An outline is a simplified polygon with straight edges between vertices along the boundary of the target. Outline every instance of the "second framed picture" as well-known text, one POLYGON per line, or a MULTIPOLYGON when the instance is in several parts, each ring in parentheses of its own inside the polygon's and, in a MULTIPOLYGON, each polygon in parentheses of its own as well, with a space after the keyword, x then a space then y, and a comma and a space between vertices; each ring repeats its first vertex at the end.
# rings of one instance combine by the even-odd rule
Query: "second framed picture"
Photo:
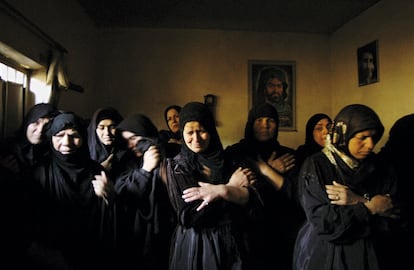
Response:
POLYGON ((255 105, 265 102, 269 103, 277 109, 279 116, 279 130, 284 131, 296 131, 296 108, 295 103, 296 87, 295 83, 296 79, 296 62, 292 61, 284 61, 248 60, 249 76, 249 107, 251 108, 255 105))
POLYGON ((374 83, 379 81, 379 75, 378 68, 379 70, 378 55, 378 40, 375 40, 357 49, 358 76, 358 82, 359 86, 362 86, 374 83))

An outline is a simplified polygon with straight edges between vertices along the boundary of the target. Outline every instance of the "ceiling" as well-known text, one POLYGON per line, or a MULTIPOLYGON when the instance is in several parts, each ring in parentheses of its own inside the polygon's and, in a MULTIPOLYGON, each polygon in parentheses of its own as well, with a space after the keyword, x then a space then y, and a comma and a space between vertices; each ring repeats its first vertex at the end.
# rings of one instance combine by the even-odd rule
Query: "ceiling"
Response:
POLYGON ((202 29, 288 32, 330 34, 361 13, 381 0, 77 0, 88 15, 95 23, 97 27, 103 28, 110 27, 133 27, 156 28, 202 29))

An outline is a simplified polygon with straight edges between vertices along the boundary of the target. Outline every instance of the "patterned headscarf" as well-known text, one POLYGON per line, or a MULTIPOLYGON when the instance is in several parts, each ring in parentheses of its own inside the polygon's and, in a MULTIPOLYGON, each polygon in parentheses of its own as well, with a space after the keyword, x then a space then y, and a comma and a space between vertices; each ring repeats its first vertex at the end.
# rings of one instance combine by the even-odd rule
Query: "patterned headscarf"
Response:
POLYGON ((337 115, 334 120, 333 127, 330 132, 331 143, 337 148, 343 152, 349 155, 348 146, 349 141, 356 133, 370 129, 375 129, 376 133, 373 138, 375 144, 379 141, 382 136, 384 132, 384 127, 375 111, 365 105, 359 104, 352 104, 343 108, 337 115))
POLYGON ((350 168, 354 169, 359 167, 359 161, 354 159, 350 153, 348 147, 349 141, 356 133, 371 129, 377 130, 373 138, 374 145, 378 142, 384 133, 384 127, 375 111, 365 105, 357 104, 352 104, 345 107, 339 112, 335 118, 331 129, 327 137, 327 142, 323 151, 330 161, 334 164, 337 164, 333 157, 332 153, 336 153, 350 168))

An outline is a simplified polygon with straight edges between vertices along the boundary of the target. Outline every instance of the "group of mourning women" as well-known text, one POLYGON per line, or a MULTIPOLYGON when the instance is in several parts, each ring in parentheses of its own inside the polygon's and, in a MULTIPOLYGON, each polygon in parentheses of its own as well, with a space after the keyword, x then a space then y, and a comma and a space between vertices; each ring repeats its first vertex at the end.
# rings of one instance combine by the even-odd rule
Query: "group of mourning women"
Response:
POLYGON ((408 174, 395 161, 392 140, 377 155, 372 150, 383 134, 384 128, 377 114, 366 105, 354 104, 344 107, 333 120, 325 114, 317 113, 306 124, 306 142, 295 150, 278 143, 279 117, 275 108, 269 104, 258 104, 249 111, 244 136, 239 142, 224 148, 216 128, 216 122, 208 106, 199 102, 189 102, 182 107, 175 105, 167 107, 164 114, 168 129, 161 132, 145 114, 137 113, 124 118, 112 107, 99 108, 88 121, 71 112, 63 112, 49 104, 37 104, 29 111, 16 135, 3 141, 1 145, 0 168, 2 182, 1 209, 4 217, 0 230, 3 248, 2 263, 44 269, 95 269, 230 270, 271 269, 294 270, 333 269, 392 269, 391 261, 404 259, 395 247, 408 231, 406 190, 398 189, 408 174), (388 258, 387 248, 395 249, 388 258))

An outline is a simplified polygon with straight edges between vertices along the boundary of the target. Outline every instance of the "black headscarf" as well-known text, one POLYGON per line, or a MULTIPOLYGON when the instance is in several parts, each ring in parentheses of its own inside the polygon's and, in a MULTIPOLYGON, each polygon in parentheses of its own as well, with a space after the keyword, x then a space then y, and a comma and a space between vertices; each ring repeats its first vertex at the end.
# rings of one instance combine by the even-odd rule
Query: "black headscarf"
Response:
POLYGON ((40 243, 46 247, 58 250, 67 259, 69 263, 73 260, 77 263, 81 262, 87 265, 86 259, 96 262, 96 257, 101 242, 97 239, 104 230, 104 213, 107 209, 102 199, 95 195, 92 183, 95 175, 100 174, 103 169, 98 163, 90 159, 86 139, 86 123, 83 119, 71 112, 64 112, 55 117, 51 122, 46 134, 52 148, 49 159, 40 164, 33 172, 34 179, 39 184, 40 192, 37 201, 39 209, 36 214, 39 215, 36 228, 38 231, 40 243), (64 154, 53 148, 52 137, 61 131, 69 128, 77 130, 81 136, 82 144, 74 153, 64 154), (48 247, 52 243, 53 247, 48 247))
POLYGON ((205 165, 211 169, 212 177, 210 178, 216 181, 223 181, 222 170, 224 161, 223 154, 223 147, 216 128, 216 123, 213 115, 209 108, 205 104, 198 102, 188 102, 182 109, 180 113, 180 134, 184 139, 183 133, 186 123, 193 121, 199 122, 210 135, 210 142, 206 150, 201 153, 195 153, 188 148, 185 142, 182 144, 181 151, 185 163, 189 166, 191 170, 196 171, 202 175, 203 170, 202 165, 205 165))
POLYGON ((176 139, 180 139, 180 135, 178 131, 178 133, 173 133, 168 123, 168 121, 167 114, 169 110, 174 109, 175 109, 179 114, 182 108, 180 107, 182 106, 174 105, 169 105, 164 111, 164 117, 166 124, 168 128, 171 133, 171 136, 176 139))
POLYGON ((278 141, 279 119, 278 113, 276 109, 271 105, 267 103, 262 103, 254 106, 249 112, 248 119, 245 128, 245 136, 243 142, 247 145, 249 149, 254 150, 258 153, 260 153, 262 157, 267 160, 271 153, 277 149, 280 145, 278 141), (276 123, 276 127, 274 135, 272 138, 265 142, 259 141, 255 138, 254 131, 254 124, 255 120, 262 117, 268 117, 274 119, 276 123))
POLYGON ((51 145, 52 153, 53 158, 60 163, 61 166, 67 168, 65 169, 71 170, 77 167, 83 167, 86 161, 90 160, 89 155, 87 144, 87 134, 85 122, 84 120, 72 112, 64 112, 55 117, 50 123, 49 127, 46 133, 51 145), (81 147, 75 152, 70 154, 65 155, 54 149, 52 142, 52 137, 61 131, 68 128, 72 128, 78 131, 81 137, 82 143, 81 147))
POLYGON ((17 131, 15 136, 19 138, 23 141, 27 143, 31 143, 27 140, 26 133, 27 129, 29 125, 37 121, 38 119, 43 118, 47 118, 51 119, 59 113, 58 109, 53 105, 48 103, 39 103, 30 108, 30 109, 26 115, 23 122, 21 126, 17 131))
MULTIPOLYGON (((317 113, 313 115, 312 115, 307 122, 306 127, 306 132, 305 143, 301 145, 297 148, 295 153, 296 159, 296 164, 297 164, 296 168, 299 169, 304 160, 309 156, 323 149, 323 146, 319 145, 315 140, 313 136, 313 132, 317 123, 321 120, 323 119, 327 119, 330 123, 332 122, 331 118, 327 115, 322 113, 317 113)), ((330 127, 328 127, 329 131, 330 127)))
MULTIPOLYGON (((414 150, 414 114, 409 114, 400 118, 394 123, 389 132, 389 138, 379 153, 385 159, 387 163, 393 164, 399 179, 399 192, 402 200, 405 205, 403 207, 408 209, 403 210, 412 219, 412 214, 411 190, 410 186, 414 178, 412 171, 412 164, 413 166, 412 158, 407 158, 407 153, 412 153, 414 150)), ((405 214, 402 214, 403 219, 405 214)))
POLYGON ((262 103, 255 106, 249 111, 248 120, 245 127, 245 139, 249 140, 250 141, 256 140, 254 134, 254 124, 255 120, 262 117, 266 117, 273 118, 276 122, 276 130, 273 138, 271 139, 277 140, 278 135, 279 123, 279 118, 277 110, 271 105, 267 103, 262 103))
POLYGON ((46 133, 47 137, 51 137, 58 133, 58 132, 63 130, 67 128, 71 128, 75 129, 81 134, 82 138, 83 139, 84 139, 86 135, 85 122, 78 116, 72 112, 63 112, 57 116, 51 121, 48 129, 46 133))
POLYGON ((97 126, 101 120, 110 119, 114 122, 115 126, 119 124, 123 119, 121 115, 115 108, 109 107, 105 107, 97 110, 94 114, 92 118, 88 127, 88 145, 91 158, 96 161, 101 162, 107 159, 114 147, 114 145, 109 146, 109 148, 101 142, 96 133, 97 126))
POLYGON ((391 156, 394 156, 394 158, 399 157, 401 158, 401 161, 404 160, 410 163, 410 159, 405 158, 403 154, 409 152, 414 151, 414 114, 410 114, 402 117, 397 120, 391 128, 389 132, 389 136, 388 140, 381 151, 385 152, 391 156))
POLYGON ((156 127, 150 119, 146 115, 140 114, 135 114, 126 118, 122 121, 121 121, 117 127, 118 130, 123 131, 128 131, 140 136, 152 138, 157 138, 158 136, 158 131, 156 127))
POLYGON ((38 119, 43 118, 52 118, 58 114, 59 113, 57 109, 54 105, 47 103, 40 103, 35 105, 28 111, 20 129, 18 132, 22 134, 25 138, 26 136, 26 131, 28 126, 32 123, 36 122, 38 119))
POLYGON ((145 138, 138 143, 140 148, 140 152, 143 153, 153 144, 159 144, 159 133, 157 128, 151 120, 150 118, 143 114, 134 114, 124 119, 117 127, 118 132, 127 131, 134 133, 135 135, 145 137, 145 138))
POLYGON ((310 146, 315 145, 315 144, 319 146, 319 149, 323 148, 317 144, 314 139, 313 136, 313 132, 316 125, 320 120, 324 119, 328 119, 329 122, 332 122, 331 118, 327 115, 322 113, 316 113, 318 114, 314 114, 311 118, 310 117, 306 125, 306 131, 305 144, 310 146))
MULTIPOLYGON (((53 119, 59 112, 56 107, 51 104, 47 103, 40 103, 35 105, 29 110, 24 119, 20 128, 16 132, 14 137, 7 138, 1 145, 1 152, 8 153, 15 155, 19 162, 20 170, 24 167, 29 167, 33 165, 39 161, 49 149, 49 145, 47 143, 45 139, 39 144, 34 145, 28 140, 27 135, 27 130, 28 126, 36 121, 41 118, 46 118, 53 119)), ((46 124, 43 129, 43 136, 47 128, 46 124)))

